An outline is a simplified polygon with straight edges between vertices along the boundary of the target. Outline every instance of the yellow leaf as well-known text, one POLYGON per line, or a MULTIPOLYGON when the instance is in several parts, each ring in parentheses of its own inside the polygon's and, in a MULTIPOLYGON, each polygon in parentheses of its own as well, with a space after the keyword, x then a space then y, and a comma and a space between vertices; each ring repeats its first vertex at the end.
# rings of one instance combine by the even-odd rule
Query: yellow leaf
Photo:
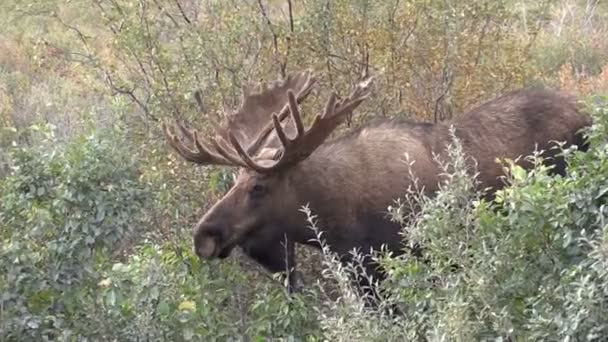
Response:
POLYGON ((196 304, 194 301, 186 300, 184 301, 183 301, 179 304, 178 309, 182 311, 192 311, 196 310, 196 304))
POLYGON ((107 278, 102 280, 98 283, 99 288, 100 287, 107 288, 111 286, 112 282, 110 278, 107 278))

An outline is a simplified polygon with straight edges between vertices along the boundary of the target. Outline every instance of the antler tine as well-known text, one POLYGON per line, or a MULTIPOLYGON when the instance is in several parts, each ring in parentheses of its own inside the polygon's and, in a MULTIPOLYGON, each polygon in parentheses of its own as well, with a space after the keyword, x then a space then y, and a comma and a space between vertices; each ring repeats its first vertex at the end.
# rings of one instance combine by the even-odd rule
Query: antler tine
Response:
POLYGON ((289 100, 289 110, 297 128, 297 133, 295 138, 289 139, 280 123, 280 119, 277 114, 273 114, 272 119, 272 123, 283 146, 284 150, 281 157, 274 165, 268 166, 263 166, 254 162, 242 148, 236 139, 231 138, 233 145, 241 157, 247 164, 251 168, 261 173, 270 173, 296 164, 305 159, 319 147, 344 120, 346 116, 350 113, 366 99, 369 95, 372 78, 360 82, 350 96, 343 100, 337 102, 337 95, 332 93, 326 104, 325 109, 322 114, 318 114, 315 118, 309 130, 304 130, 300 113, 295 96, 292 92, 288 92, 289 100))
MULTIPOLYGON (((252 155, 258 151, 270 134, 275 127, 273 121, 271 121, 262 128, 259 133, 246 150, 247 154, 252 155)), ((302 103, 304 99, 306 99, 311 92, 313 87, 316 82, 316 79, 310 70, 306 70, 305 73, 306 81, 304 85, 298 93, 296 99, 297 104, 302 103)), ((290 112, 290 105, 286 104, 278 114, 279 121, 283 121, 287 116, 290 112)), ((290 74, 285 82, 289 81, 294 76, 290 74)), ((277 86, 275 84, 271 86, 277 86)))
POLYGON ((246 167, 247 167, 261 173, 265 172, 265 168, 259 164, 254 161, 252 157, 248 154, 236 138, 231 132, 229 136, 230 141, 234 149, 244 163, 246 167))
POLYGON ((184 123, 179 121, 175 121, 177 126, 185 137, 191 142, 195 141, 194 140, 194 132, 184 126, 184 123))
MULTIPOLYGON (((296 100, 295 96, 291 90, 287 92, 289 110, 294 121, 296 128, 296 137, 293 139, 296 139, 304 134, 304 126, 301 117, 300 111, 298 106, 296 100)), ((289 140, 280 122, 278 115, 274 114, 272 116, 272 121, 275 130, 279 139, 284 146, 289 145, 289 140)))
MULTIPOLYGON (((255 162, 248 152, 243 148, 241 144, 231 131, 227 133, 231 144, 239 157, 228 151, 228 148, 221 143, 213 139, 214 146, 219 153, 225 158, 235 163, 239 163, 243 166, 254 170, 260 173, 267 173, 275 169, 275 165, 268 167, 263 166, 255 162)), ((280 140, 284 147, 290 146, 293 141, 299 139, 305 132, 305 131, 296 97, 290 89, 287 93, 288 99, 288 109, 291 114, 296 126, 297 132, 296 137, 292 140, 288 138, 280 122, 279 116, 275 113, 273 113, 271 123, 275 129, 280 140)))
POLYGON ((187 140, 194 144, 194 151, 185 145, 183 141, 173 132, 175 125, 170 129, 166 123, 162 123, 163 132, 168 143, 176 152, 186 160, 195 163, 203 165, 216 165, 239 166, 239 164, 235 164, 234 161, 229 160, 209 150, 198 137, 198 131, 187 129, 181 122, 176 122, 178 127, 187 140))
MULTIPOLYGON (((304 125, 302 121, 298 105, 297 100, 292 90, 287 92, 289 110, 292 114, 292 118, 296 127, 297 136, 303 135, 305 130, 304 125)), ((274 115, 273 118, 274 120, 274 115)))
MULTIPOLYGON (((233 153, 231 151, 230 147, 228 147, 223 139, 219 138, 221 140, 215 139, 211 140, 214 147, 218 152, 222 156, 231 162, 235 165, 242 167, 248 167, 248 165, 241 159, 233 153)), ((230 134, 231 140, 235 139, 231 132, 230 134)))

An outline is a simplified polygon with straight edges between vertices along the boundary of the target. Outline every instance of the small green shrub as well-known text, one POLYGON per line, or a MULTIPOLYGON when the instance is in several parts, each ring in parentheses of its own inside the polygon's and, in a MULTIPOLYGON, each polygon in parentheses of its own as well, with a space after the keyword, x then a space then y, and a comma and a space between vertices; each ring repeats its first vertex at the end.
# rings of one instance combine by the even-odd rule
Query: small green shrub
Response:
POLYGON ((55 140, 51 130, 38 129, 45 136, 37 147, 15 147, 12 151, 12 173, 1 182, 0 219, 2 245, 0 249, 0 288, 2 292, 2 334, 10 338, 40 338, 46 331, 68 326, 81 315, 81 297, 87 293, 80 285, 93 283, 97 277, 97 268, 113 254, 119 253, 128 244, 136 226, 137 217, 145 202, 146 190, 139 186, 136 158, 127 158, 127 152, 109 138, 101 139, 95 135, 81 138, 64 146, 55 140))
POLYGON ((310 293, 289 297, 282 288, 272 283, 259 281, 249 288, 244 288, 250 275, 243 273, 238 264, 233 262, 224 263, 219 270, 216 264, 201 263, 185 244, 178 249, 150 245, 137 248, 136 253, 123 263, 116 263, 103 271, 103 278, 97 285, 99 289, 95 296, 96 307, 91 315, 102 321, 97 330, 83 335, 103 339, 166 341, 223 341, 236 338, 249 339, 257 337, 290 338, 300 340, 316 334, 316 316, 309 305, 310 293))
POLYGON ((14 147, 10 152, 12 169, 10 174, 0 182, 0 239, 0 334, 9 341, 36 340, 71 340, 75 339, 148 341, 223 341, 235 338, 263 340, 267 337, 313 341, 318 334, 314 292, 309 291, 296 295, 288 295, 283 287, 245 270, 238 258, 222 263, 201 263, 192 251, 189 235, 163 241, 139 227, 142 222, 147 222, 164 199, 153 194, 167 192, 165 183, 143 182, 139 157, 133 154, 127 143, 121 143, 121 132, 104 132, 62 143, 54 138, 52 127, 34 127, 30 135, 40 140, 36 147, 14 147))

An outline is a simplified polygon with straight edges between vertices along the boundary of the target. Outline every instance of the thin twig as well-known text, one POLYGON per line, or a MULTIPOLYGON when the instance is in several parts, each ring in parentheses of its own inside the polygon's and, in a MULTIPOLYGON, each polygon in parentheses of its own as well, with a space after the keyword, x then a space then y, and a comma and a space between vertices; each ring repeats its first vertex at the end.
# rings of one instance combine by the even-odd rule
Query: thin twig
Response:
POLYGON ((181 4, 180 4, 179 0, 174 0, 176 5, 178 8, 184 20, 185 21, 189 24, 192 24, 191 20, 189 19, 184 10, 181 4))
POLYGON ((280 55, 278 46, 278 42, 279 38, 273 27, 273 25, 270 19, 262 2, 262 0, 258 0, 257 2, 261 13, 264 18, 273 38, 273 42, 274 54, 275 61, 279 64, 281 76, 284 78, 286 77, 286 61, 280 61, 280 55))

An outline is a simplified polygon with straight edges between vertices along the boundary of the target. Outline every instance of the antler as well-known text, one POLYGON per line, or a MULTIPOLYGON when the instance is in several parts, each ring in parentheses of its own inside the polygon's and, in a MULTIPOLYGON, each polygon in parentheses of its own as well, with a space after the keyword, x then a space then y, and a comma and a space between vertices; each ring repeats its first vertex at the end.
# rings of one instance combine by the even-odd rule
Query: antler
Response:
MULTIPOLYGON (((289 112, 289 105, 286 101, 288 92, 297 93, 296 99, 299 104, 309 95, 316 80, 309 70, 295 74, 290 74, 285 81, 276 81, 269 87, 263 84, 261 92, 253 93, 248 88, 244 88, 243 99, 239 108, 236 112, 227 115, 225 124, 221 127, 212 120, 210 122, 218 135, 225 139, 230 135, 239 134, 248 145, 247 152, 254 155, 267 141, 274 127, 270 121, 270 116, 277 112, 282 121, 289 112)), ((174 133, 175 127, 170 128, 163 123, 163 130, 167 141, 182 157, 188 161, 204 165, 222 165, 248 167, 246 163, 232 154, 223 153, 221 144, 215 139, 205 142, 199 138, 199 131, 187 129, 183 124, 178 122, 177 126, 190 145, 194 144, 194 151, 188 145, 174 133)))
MULTIPOLYGON (((296 94, 297 102, 300 103, 309 95, 316 80, 309 69, 305 71, 288 75, 285 81, 281 82, 275 81, 267 90, 265 84, 261 84, 262 92, 249 94, 250 90, 244 89, 244 98, 239 109, 233 114, 227 116, 228 122, 225 128, 220 131, 220 135, 225 139, 229 139, 228 132, 233 133, 238 132, 245 136, 245 143, 249 154, 254 155, 262 146, 266 146, 273 129, 270 118, 273 113, 278 113, 281 120, 285 119, 289 112, 286 93, 290 90, 296 94)), ((287 128, 290 123, 286 121, 287 128)))
POLYGON ((287 91, 288 107, 296 129, 296 136, 292 139, 288 138, 284 129, 281 125, 279 115, 272 114, 272 124, 283 147, 282 155, 273 165, 264 166, 254 161, 250 154, 245 150, 232 132, 228 132, 230 142, 238 157, 224 145, 216 142, 215 146, 218 152, 226 159, 244 163, 247 167, 261 173, 271 173, 294 165, 305 159, 315 151, 345 119, 345 118, 369 96, 372 77, 360 82, 348 98, 338 101, 336 93, 332 93, 326 104, 323 114, 316 116, 309 130, 305 130, 296 98, 292 91, 287 91))
POLYGON ((234 161, 229 160, 214 152, 204 145, 198 137, 198 131, 186 128, 183 124, 178 122, 177 125, 183 134, 190 143, 194 143, 195 147, 194 151, 187 147, 181 139, 164 123, 162 125, 163 131, 168 142, 185 160, 195 163, 205 165, 213 165, 244 166, 242 162, 235 165, 234 161))

